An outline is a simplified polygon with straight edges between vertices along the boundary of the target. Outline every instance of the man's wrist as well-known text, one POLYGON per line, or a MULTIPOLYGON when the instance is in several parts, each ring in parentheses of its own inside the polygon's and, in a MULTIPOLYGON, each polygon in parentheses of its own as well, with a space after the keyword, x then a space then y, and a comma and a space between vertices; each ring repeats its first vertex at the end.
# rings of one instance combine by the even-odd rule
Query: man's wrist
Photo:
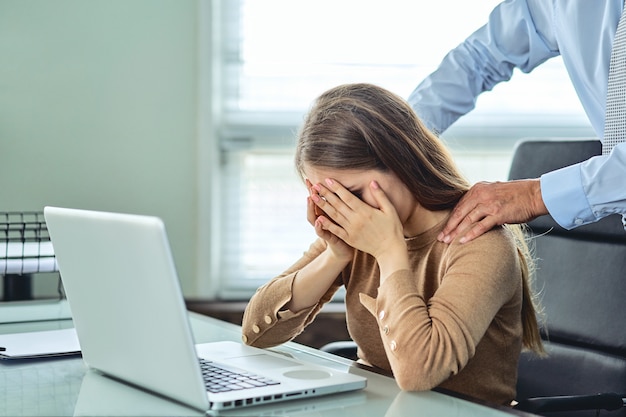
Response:
POLYGON ((533 207, 534 205, 533 213, 535 217, 540 217, 538 216, 549 214, 547 207, 544 202, 542 193, 541 188, 541 182, 539 178, 531 180, 531 185, 532 189, 533 207))

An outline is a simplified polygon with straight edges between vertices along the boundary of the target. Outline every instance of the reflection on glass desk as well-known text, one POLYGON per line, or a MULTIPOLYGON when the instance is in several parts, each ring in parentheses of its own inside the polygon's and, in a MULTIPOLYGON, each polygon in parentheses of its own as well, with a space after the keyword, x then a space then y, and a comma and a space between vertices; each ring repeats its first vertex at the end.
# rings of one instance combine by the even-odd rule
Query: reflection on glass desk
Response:
MULTIPOLYGON (((116 416, 197 416, 203 413, 112 379, 86 368, 79 356, 56 358, 0 361, 0 416, 116 416)), ((490 407, 434 391, 422 392, 402 392, 393 379, 355 365, 350 361, 295 343, 288 343, 272 349, 282 354, 365 376, 369 379, 367 387, 360 391, 225 411, 214 415, 235 416, 344 416, 359 415, 392 417, 405 416, 473 416, 488 417, 493 416, 530 415, 503 408, 490 407)), ((240 340, 240 327, 197 314, 190 313, 192 329, 197 343, 221 340, 240 340)), ((0 324, 0 334, 68 328, 72 326, 71 320, 54 320, 56 321, 0 324)), ((168 359, 165 351, 163 358, 168 359)))

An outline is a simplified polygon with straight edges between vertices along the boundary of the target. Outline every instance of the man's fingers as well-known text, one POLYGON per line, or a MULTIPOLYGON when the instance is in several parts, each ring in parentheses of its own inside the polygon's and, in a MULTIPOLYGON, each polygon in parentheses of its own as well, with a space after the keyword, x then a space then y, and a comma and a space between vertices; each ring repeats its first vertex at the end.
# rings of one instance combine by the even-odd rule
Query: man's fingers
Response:
POLYGON ((496 218, 493 216, 488 216, 479 222, 474 224, 469 231, 468 231, 459 239, 459 243, 463 244, 469 242, 479 236, 485 233, 498 224, 498 222, 494 220, 496 218))
POLYGON ((471 225, 472 221, 468 216, 476 207, 471 201, 467 202, 468 193, 462 198, 452 212, 444 228, 438 236, 438 240, 447 243, 452 242, 458 233, 458 231, 468 227, 471 225))
POLYGON ((445 243, 449 243, 455 240, 456 237, 466 232, 472 228, 474 224, 481 221, 485 216, 481 214, 479 208, 476 208, 472 211, 468 213, 455 227, 452 231, 443 235, 442 239, 438 239, 445 243))
POLYGON ((471 212, 462 220, 452 232, 444 235, 439 240, 445 243, 450 243, 460 236, 459 243, 466 243, 485 233, 496 225, 500 224, 496 216, 492 215, 485 215, 481 214, 480 209, 478 208, 471 212))
POLYGON ((489 212, 487 207, 482 204, 476 204, 466 214, 463 207, 459 207, 458 212, 455 208, 447 224, 456 223, 455 227, 449 232, 443 230, 438 237, 438 240, 447 243, 454 241, 457 236, 462 236, 459 243, 464 243, 472 240, 487 231, 492 227, 499 223, 496 215, 489 212), (459 219, 454 216, 458 217, 463 215, 465 216, 459 219))

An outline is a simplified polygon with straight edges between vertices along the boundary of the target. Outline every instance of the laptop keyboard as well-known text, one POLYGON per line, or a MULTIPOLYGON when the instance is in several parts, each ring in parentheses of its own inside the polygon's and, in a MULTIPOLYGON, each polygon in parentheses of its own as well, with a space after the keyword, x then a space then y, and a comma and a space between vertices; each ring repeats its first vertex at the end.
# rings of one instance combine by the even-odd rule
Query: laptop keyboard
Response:
POLYGON ((199 358, 202 372, 206 387, 209 392, 218 393, 259 387, 280 384, 280 382, 258 375, 248 372, 240 370, 227 369, 205 359, 199 358))

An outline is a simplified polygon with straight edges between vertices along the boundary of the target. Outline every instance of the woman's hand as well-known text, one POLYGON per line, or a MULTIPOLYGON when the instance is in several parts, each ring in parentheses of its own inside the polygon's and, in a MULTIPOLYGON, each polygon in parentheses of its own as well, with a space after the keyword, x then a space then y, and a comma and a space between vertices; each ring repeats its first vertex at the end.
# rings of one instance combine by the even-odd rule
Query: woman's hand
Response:
POLYGON ((376 181, 370 182, 370 192, 377 207, 371 206, 357 197, 335 180, 327 179, 325 185, 319 184, 312 185, 310 201, 325 212, 326 216, 319 216, 315 221, 315 227, 320 237, 331 235, 354 248, 370 254, 376 258, 379 263, 390 256, 396 258, 399 252, 406 258, 406 245, 404 241, 403 227, 394 207, 376 181))
POLYGON ((330 222, 330 220, 317 214, 319 210, 315 210, 317 206, 314 200, 318 200, 320 199, 319 195, 307 178, 306 183, 308 190, 309 188, 310 195, 307 199, 307 219, 312 226, 314 226, 316 234, 327 242, 328 248, 331 252, 333 256, 340 260, 350 261, 352 258, 355 250, 349 245, 331 232, 323 228, 324 221, 330 222))

